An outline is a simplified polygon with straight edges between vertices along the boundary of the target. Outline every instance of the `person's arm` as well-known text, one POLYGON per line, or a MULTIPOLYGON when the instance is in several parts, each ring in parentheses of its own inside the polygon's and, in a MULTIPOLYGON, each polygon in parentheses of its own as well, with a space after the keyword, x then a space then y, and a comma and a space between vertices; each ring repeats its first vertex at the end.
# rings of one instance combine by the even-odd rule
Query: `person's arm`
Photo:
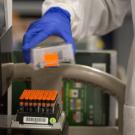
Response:
POLYGON ((102 35, 107 33, 120 26, 121 26, 122 23, 126 14, 127 14, 130 4, 130 0, 46 0, 43 4, 42 8, 42 12, 44 13, 51 7, 57 7, 55 6, 68 10, 71 15, 71 24, 73 35, 75 38, 80 39, 85 37, 88 35, 102 35))

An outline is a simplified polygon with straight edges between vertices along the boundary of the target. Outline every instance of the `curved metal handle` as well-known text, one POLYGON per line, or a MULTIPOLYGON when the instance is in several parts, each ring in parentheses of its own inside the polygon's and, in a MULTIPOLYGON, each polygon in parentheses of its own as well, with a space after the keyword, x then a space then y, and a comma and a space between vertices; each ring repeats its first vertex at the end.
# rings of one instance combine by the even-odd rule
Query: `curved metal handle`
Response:
POLYGON ((101 71, 87 66, 79 65, 70 65, 67 64, 63 65, 58 69, 57 68, 55 72, 61 71, 61 76, 62 74, 63 78, 78 79, 81 81, 82 79, 82 81, 86 81, 86 82, 94 84, 102 88, 104 88, 105 92, 106 92, 115 97, 116 97, 119 102, 123 103, 124 100, 125 86, 120 80, 115 77, 114 77, 111 75, 101 71))

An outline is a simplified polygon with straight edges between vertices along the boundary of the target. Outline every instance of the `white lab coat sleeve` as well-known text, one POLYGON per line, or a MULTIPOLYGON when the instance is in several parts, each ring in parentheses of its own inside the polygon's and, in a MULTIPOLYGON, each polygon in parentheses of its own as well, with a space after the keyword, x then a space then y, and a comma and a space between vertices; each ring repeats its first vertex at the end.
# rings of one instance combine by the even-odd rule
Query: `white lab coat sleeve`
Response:
POLYGON ((44 13, 51 7, 60 7, 68 11, 71 15, 71 24, 72 28, 73 36, 78 39, 81 39, 87 36, 94 35, 102 35, 107 33, 120 26, 122 23, 126 14, 127 13, 130 6, 130 0, 45 0, 42 7, 42 13, 44 13))

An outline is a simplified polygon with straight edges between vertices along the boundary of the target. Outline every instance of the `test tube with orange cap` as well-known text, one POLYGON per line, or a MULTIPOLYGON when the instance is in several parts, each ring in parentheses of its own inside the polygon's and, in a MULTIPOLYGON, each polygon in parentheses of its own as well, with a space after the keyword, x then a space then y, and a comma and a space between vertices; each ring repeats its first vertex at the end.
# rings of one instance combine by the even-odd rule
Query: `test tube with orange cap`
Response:
POLYGON ((25 112, 29 112, 29 100, 30 90, 26 90, 26 94, 24 100, 24 110, 25 112))
POLYGON ((29 112, 31 112, 32 114, 33 110, 33 101, 34 91, 32 90, 30 90, 30 94, 28 100, 29 101, 28 104, 29 108, 29 112))
POLYGON ((42 100, 42 113, 45 113, 46 111, 46 98, 48 95, 48 90, 44 90, 42 100))
POLYGON ((37 97, 37 112, 40 113, 42 109, 42 102, 43 90, 38 90, 37 97))
POLYGON ((46 113, 48 114, 49 113, 50 101, 50 95, 51 93, 49 89, 47 96, 46 97, 46 113))
POLYGON ((38 90, 34 90, 33 95, 33 112, 37 112, 37 98, 38 90))
POLYGON ((54 113, 55 105, 57 101, 58 92, 56 90, 52 90, 51 100, 50 98, 51 102, 51 104, 50 113, 54 113))
POLYGON ((25 99, 24 101, 27 91, 28 90, 24 90, 20 97, 19 98, 19 112, 24 112, 24 103, 25 99))

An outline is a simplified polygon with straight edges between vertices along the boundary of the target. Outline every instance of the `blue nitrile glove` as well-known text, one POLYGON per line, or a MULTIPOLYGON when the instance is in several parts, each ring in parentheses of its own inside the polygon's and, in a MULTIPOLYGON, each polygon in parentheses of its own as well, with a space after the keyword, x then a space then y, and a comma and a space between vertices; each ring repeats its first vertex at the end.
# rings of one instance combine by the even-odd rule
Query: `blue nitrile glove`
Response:
POLYGON ((60 37, 67 43, 72 44, 73 51, 75 54, 75 51, 76 47, 72 36, 71 27, 70 15, 68 11, 65 10, 58 7, 52 7, 54 8, 50 8, 41 18, 30 25, 27 31, 24 36, 23 43, 23 51, 24 59, 27 64, 30 63, 30 49, 31 49, 35 47, 40 43, 45 40, 50 36, 56 36, 60 37))

